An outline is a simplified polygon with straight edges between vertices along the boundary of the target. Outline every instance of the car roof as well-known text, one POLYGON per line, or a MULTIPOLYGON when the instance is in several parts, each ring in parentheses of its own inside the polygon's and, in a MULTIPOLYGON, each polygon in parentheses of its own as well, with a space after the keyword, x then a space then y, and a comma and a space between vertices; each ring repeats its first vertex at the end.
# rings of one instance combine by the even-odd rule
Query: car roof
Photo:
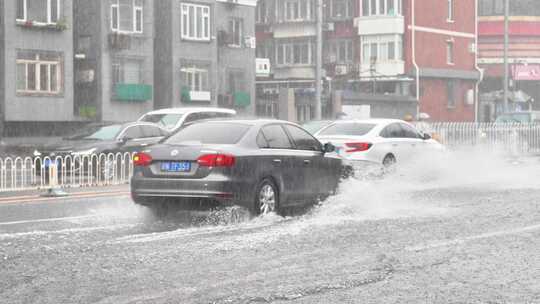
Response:
POLYGON ((406 123, 408 122, 398 119, 392 119, 378 118, 374 118, 372 119, 355 119, 337 120, 333 122, 336 123, 360 123, 379 124, 386 124, 399 122, 406 123))
POLYGON ((277 123, 289 124, 294 125, 298 125, 288 121, 275 119, 265 118, 221 118, 219 119, 215 119, 201 120, 195 121, 191 124, 208 123, 238 123, 250 125, 255 126, 261 126, 266 124, 277 123))
POLYGON ((146 115, 165 114, 186 114, 196 112, 215 112, 232 114, 236 114, 236 111, 231 109, 212 107, 176 107, 172 108, 167 108, 151 111, 145 114, 146 115))

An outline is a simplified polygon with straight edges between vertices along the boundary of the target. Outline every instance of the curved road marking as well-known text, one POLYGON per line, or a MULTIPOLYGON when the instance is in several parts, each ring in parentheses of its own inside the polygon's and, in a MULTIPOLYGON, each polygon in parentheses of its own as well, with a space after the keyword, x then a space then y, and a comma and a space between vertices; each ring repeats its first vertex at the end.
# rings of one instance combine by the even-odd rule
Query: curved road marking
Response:
POLYGON ((455 240, 434 242, 430 244, 415 246, 411 247, 407 247, 406 250, 411 251, 419 251, 449 246, 454 245, 462 244, 469 241, 485 239, 502 236, 519 234, 533 231, 540 230, 540 224, 518 228, 485 233, 477 235, 467 237, 454 239, 455 240))

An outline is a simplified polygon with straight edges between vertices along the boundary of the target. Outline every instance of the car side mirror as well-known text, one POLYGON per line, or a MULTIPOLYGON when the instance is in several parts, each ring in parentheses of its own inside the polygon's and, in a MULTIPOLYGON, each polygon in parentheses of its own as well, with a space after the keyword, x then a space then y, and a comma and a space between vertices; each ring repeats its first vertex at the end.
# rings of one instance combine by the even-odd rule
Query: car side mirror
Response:
POLYGON ((123 145, 124 145, 130 140, 132 139, 126 136, 124 137, 121 138, 121 140, 120 138, 118 142, 123 145))
POLYGON ((431 139, 431 135, 427 133, 423 133, 422 138, 423 140, 427 140, 431 139))
POLYGON ((323 152, 326 153, 330 153, 335 151, 336 149, 334 145, 332 143, 328 142, 329 143, 325 143, 323 147, 323 152))

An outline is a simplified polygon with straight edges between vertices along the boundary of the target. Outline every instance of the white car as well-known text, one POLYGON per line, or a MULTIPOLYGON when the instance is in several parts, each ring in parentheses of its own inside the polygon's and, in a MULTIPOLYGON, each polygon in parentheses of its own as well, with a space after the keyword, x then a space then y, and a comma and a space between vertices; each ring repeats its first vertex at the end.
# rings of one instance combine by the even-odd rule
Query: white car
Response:
POLYGON ((337 155, 344 160, 345 164, 354 166, 363 162, 388 166, 395 164, 397 162, 405 162, 411 160, 414 156, 425 152, 436 151, 443 151, 444 147, 438 142, 432 139, 428 134, 424 134, 420 132, 412 125, 402 120, 390 119, 370 119, 366 120, 344 120, 336 121, 317 132, 314 136, 320 141, 324 143, 330 142, 335 146, 337 155))
POLYGON ((175 108, 169 108, 161 109, 149 112, 140 117, 137 121, 150 122, 155 123, 161 126, 170 132, 174 132, 184 125, 191 122, 204 119, 223 118, 232 117, 236 115, 236 111, 231 109, 208 107, 179 107, 175 108))

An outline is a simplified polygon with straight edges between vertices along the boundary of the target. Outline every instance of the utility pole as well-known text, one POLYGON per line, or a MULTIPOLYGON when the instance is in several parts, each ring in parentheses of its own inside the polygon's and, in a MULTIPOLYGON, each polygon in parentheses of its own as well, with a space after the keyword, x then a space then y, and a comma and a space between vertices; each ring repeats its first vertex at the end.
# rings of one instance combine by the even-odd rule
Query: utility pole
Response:
POLYGON ((315 120, 322 120, 322 104, 321 100, 322 96, 322 82, 321 84, 322 76, 322 14, 323 4, 322 0, 316 0, 317 3, 316 8, 316 57, 316 62, 315 85, 316 94, 315 101, 315 120))
POLYGON ((504 0, 504 58, 504 81, 503 88, 504 92, 503 97, 504 98, 503 103, 503 110, 505 114, 509 111, 508 106, 508 98, 509 94, 508 90, 509 76, 508 55, 509 41, 509 0, 504 0))

